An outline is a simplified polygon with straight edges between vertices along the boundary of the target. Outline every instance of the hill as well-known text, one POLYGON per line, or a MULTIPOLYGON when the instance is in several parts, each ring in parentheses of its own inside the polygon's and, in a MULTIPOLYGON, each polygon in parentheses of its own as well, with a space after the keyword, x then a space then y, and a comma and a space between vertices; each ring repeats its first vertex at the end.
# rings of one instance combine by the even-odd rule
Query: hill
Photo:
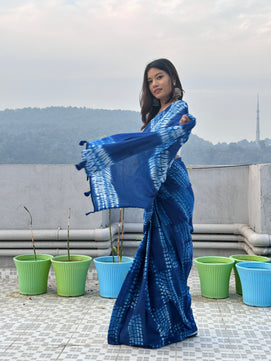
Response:
MULTIPOLYGON (((46 108, 29 108, 0 111, 0 164, 32 164, 44 163, 48 164, 79 163, 81 149, 78 145, 80 140, 93 140, 116 133, 135 132, 139 131, 141 126, 140 114, 134 111, 93 109, 72 107, 50 107, 46 108)), ((271 163, 271 140, 261 141, 260 147, 256 143, 245 140, 235 143, 220 143, 215 145, 193 134, 188 143, 183 146, 181 154, 187 165, 220 165, 266 163, 271 163)))
POLYGON ((94 140, 114 133, 129 132, 135 132, 139 130, 140 124, 140 118, 138 112, 115 110, 99 110, 83 108, 69 107, 51 107, 43 109, 33 108, 28 108, 13 110, 0 111, 0 137, 1 141, 0 148, 0 163, 4 163, 8 164, 13 163, 52 163, 56 164, 65 163, 75 163, 80 161, 80 157, 81 147, 78 146, 80 140, 94 140))

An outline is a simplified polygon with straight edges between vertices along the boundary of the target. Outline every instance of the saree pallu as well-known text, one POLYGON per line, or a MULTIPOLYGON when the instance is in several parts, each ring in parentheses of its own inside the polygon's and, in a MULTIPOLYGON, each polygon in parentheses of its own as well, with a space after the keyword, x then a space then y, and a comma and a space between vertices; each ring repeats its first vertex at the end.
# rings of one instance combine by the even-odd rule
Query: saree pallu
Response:
POLYGON ((95 211, 109 208, 132 207, 145 208, 143 238, 137 252, 133 263, 114 306, 108 332, 108 343, 117 345, 121 344, 149 348, 158 348, 170 343, 177 342, 196 333, 197 329, 191 307, 191 298, 187 284, 187 280, 192 264, 193 255, 191 234, 192 230, 192 216, 194 201, 193 193, 186 168, 180 158, 175 159, 176 154, 181 145, 186 142, 195 123, 195 118, 189 114, 187 104, 183 101, 176 101, 156 116, 141 133, 117 134, 88 144, 82 154, 82 161, 76 168, 85 168, 90 184, 90 193, 95 211), (188 114, 191 120, 180 127, 179 122, 183 114, 188 114))

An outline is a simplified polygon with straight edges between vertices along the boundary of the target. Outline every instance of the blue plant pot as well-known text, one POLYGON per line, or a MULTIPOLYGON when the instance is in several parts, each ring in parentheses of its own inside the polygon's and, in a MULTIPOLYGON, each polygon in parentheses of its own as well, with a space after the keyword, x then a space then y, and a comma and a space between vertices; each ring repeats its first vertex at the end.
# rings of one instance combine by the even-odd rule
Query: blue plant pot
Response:
POLYGON ((98 273, 100 296, 107 298, 117 298, 123 283, 132 264, 134 258, 128 257, 123 257, 121 262, 117 262, 117 258, 115 256, 115 262, 113 262, 112 256, 105 256, 101 257, 94 258, 94 262, 98 273))
POLYGON ((236 264, 236 266, 241 282, 243 294, 243 302, 248 305, 252 306, 265 307, 271 307, 271 264, 263 262, 249 262, 241 262, 236 264))
POLYGON ((242 295, 242 289, 240 279, 238 272, 236 268, 236 263, 243 262, 255 261, 260 262, 270 262, 270 258, 262 256, 254 255, 242 254, 238 254, 240 255, 233 255, 229 257, 235 261, 234 269, 235 281, 236 293, 240 295, 242 295))

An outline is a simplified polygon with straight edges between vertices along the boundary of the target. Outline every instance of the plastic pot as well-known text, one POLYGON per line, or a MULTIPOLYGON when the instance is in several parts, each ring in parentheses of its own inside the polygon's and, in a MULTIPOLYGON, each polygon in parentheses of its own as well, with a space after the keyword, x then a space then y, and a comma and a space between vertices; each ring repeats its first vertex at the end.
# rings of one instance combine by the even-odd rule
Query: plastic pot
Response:
POLYGON ((36 295, 44 293, 47 291, 48 276, 51 263, 52 256, 45 254, 37 254, 37 260, 34 259, 34 254, 29 254, 25 255, 20 255, 13 258, 17 270, 19 282, 19 293, 27 295, 36 295))
POLYGON ((240 277, 243 293, 243 302, 248 305, 252 306, 265 307, 271 307, 271 263, 261 262, 249 262, 241 262, 236 264, 237 271, 240 277))
POLYGON ((94 261, 97 271, 99 283, 100 296, 107 298, 117 298, 123 283, 132 264, 134 258, 128 257, 122 257, 122 262, 117 262, 117 257, 114 257, 115 261, 114 263, 112 256, 105 256, 101 257, 94 258, 94 261))
POLYGON ((60 255, 52 258, 52 263, 56 278, 57 288, 57 294, 61 296, 67 296, 65 297, 74 296, 82 296, 85 292, 85 286, 87 274, 92 258, 88 256, 84 255, 71 255, 71 261, 68 261, 68 255, 60 255))
POLYGON ((235 279, 235 283, 236 293, 240 295, 242 295, 242 286, 240 280, 240 278, 238 272, 236 268, 236 264, 240 262, 256 261, 263 262, 270 262, 270 258, 262 256, 252 255, 244 254, 240 254, 238 255, 234 255, 230 256, 235 262, 234 269, 235 279))
POLYGON ((201 291, 201 295, 208 298, 225 298, 229 296, 229 283, 231 271, 234 264, 234 261, 231 259, 226 257, 210 256, 200 257, 194 259, 199 275, 200 279, 201 291))

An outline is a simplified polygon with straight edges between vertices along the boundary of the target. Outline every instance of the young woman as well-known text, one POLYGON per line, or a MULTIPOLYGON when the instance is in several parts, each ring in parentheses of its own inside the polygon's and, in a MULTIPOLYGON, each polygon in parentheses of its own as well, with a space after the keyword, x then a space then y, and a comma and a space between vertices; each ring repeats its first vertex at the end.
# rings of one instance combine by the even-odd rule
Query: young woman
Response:
POLYGON ((192 314, 191 301, 187 280, 192 264, 192 216, 194 200, 193 193, 186 168, 180 158, 176 159, 176 155, 181 145, 186 142, 195 123, 195 118, 189 114, 187 104, 182 100, 183 90, 176 69, 168 59, 159 59, 148 64, 145 70, 140 104, 143 124, 143 133, 118 134, 87 144, 87 149, 82 152, 82 162, 77 169, 84 167, 90 180, 92 199, 95 211, 108 208, 131 207, 144 207, 144 235, 133 263, 114 306, 108 333, 108 342, 115 345, 123 344, 148 348, 158 348, 167 344, 180 341, 197 333, 197 328, 192 314))

